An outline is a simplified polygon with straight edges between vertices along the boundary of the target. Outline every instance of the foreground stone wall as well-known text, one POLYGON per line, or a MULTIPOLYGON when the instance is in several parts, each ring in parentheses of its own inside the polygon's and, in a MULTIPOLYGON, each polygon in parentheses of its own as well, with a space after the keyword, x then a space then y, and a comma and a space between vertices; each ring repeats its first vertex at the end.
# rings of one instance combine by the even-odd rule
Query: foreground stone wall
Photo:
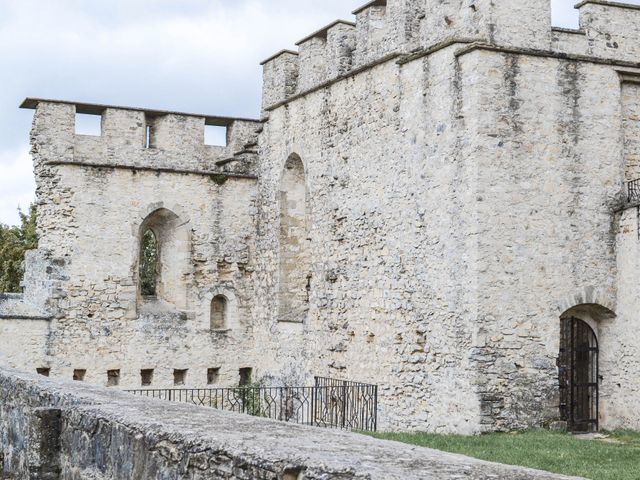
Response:
POLYGON ((3 368, 0 372, 0 475, 18 480, 36 478, 40 480, 127 479, 266 479, 270 480, 353 479, 453 479, 462 476, 469 479, 516 478, 523 480, 549 480, 567 477, 480 461, 461 456, 342 432, 288 424, 200 407, 167 403, 71 382, 54 382, 3 368))

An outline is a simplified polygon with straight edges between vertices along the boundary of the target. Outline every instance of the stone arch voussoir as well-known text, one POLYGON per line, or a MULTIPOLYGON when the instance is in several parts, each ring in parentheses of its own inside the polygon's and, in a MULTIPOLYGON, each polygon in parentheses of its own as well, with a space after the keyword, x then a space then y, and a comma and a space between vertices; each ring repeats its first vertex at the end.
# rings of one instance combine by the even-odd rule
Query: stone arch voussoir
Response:
POLYGON ((577 291, 572 295, 566 297, 559 301, 557 305, 558 316, 562 317, 569 311, 580 306, 592 306, 599 314, 603 318, 610 318, 615 317, 616 306, 614 301, 609 294, 602 289, 592 286, 585 286, 577 291))

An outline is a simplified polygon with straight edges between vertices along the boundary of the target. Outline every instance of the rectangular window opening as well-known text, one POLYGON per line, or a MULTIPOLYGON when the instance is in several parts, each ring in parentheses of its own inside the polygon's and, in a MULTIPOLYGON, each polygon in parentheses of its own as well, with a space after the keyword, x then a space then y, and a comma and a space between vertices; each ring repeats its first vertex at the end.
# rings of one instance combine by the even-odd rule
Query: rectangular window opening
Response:
POLYGON ((51 376, 50 375, 50 369, 51 368, 47 367, 36 368, 37 374, 47 377, 51 376))
POLYGON ((251 384, 252 380, 252 368, 240 368, 239 371, 239 386, 247 386, 251 384))
POLYGON ((142 369, 141 372, 141 385, 144 386, 148 386, 152 385, 154 370, 155 369, 142 369))
POLYGON ((74 369, 73 374, 73 380, 76 381, 84 381, 86 373, 86 369, 74 369))
POLYGON ((221 368, 218 367, 214 368, 209 368, 207 371, 207 384, 210 385, 217 384, 219 380, 220 369, 221 368))
POLYGON ((102 115, 78 113, 76 113, 75 120, 75 133, 78 135, 101 136, 102 124, 102 115))
POLYGON ((111 387, 112 386, 117 386, 119 385, 120 377, 120 372, 119 368, 114 370, 108 370, 107 373, 107 386, 111 387))
POLYGON ((174 385, 176 386, 180 386, 185 385, 188 370, 186 369, 175 369, 174 372, 174 385))
POLYGON ((209 125, 205 125, 205 145, 227 147, 227 127, 223 126, 209 125))

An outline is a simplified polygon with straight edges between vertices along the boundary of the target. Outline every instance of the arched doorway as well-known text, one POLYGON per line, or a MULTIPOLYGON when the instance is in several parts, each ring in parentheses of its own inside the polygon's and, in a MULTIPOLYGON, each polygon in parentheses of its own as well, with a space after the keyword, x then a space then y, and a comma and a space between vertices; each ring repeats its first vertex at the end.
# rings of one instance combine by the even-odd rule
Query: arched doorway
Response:
POLYGON ((576 432, 584 432, 597 431, 599 427, 598 421, 599 415, 599 400, 598 341, 594 331, 585 321, 575 317, 570 317, 561 319, 561 334, 559 362, 560 408, 561 419, 567 422, 568 430, 576 432))

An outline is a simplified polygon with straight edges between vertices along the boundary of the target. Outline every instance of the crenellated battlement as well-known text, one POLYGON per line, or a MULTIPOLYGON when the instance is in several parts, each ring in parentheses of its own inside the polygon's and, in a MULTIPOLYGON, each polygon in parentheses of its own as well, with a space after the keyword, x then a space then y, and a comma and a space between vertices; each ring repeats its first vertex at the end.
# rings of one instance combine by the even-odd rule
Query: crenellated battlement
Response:
POLYGON ((373 0, 352 12, 355 16, 355 22, 337 21, 321 29, 297 43, 299 52, 284 50, 263 62, 264 74, 263 109, 267 110, 297 95, 303 94, 327 82, 367 67, 383 60, 429 48, 440 43, 456 39, 501 45, 543 48, 549 48, 551 41, 550 0, 512 0, 508 2, 496 2, 489 0, 373 0))
POLYGON ((257 142, 257 133, 260 123, 256 120, 203 115, 146 109, 29 98, 20 107, 36 110, 32 132, 32 144, 35 149, 46 145, 47 151, 43 157, 45 163, 64 163, 97 166, 202 173, 252 174, 255 163, 253 147, 257 142), (76 133, 76 113, 100 116, 100 135, 84 135, 76 133), (226 146, 205 145, 205 129, 207 125, 226 128, 226 146))
POLYGON ((551 28, 551 0, 512 0, 508 1, 476 0, 372 0, 354 11, 355 22, 337 21, 321 29, 297 43, 299 51, 284 50, 264 62, 263 110, 267 111, 298 95, 302 95, 339 78, 356 73, 382 61, 429 51, 436 45, 473 42, 509 49, 525 49, 551 54, 571 54, 615 61, 636 62, 640 54, 640 6, 602 0, 586 0, 576 5, 580 15, 580 30, 551 28))
POLYGON ((298 52, 284 50, 262 62, 264 70, 263 109, 267 109, 293 96, 314 88, 328 81, 347 74, 355 69, 377 60, 389 53, 396 51, 401 45, 395 33, 395 22, 390 19, 396 3, 404 3, 405 0, 375 0, 354 11, 355 23, 339 19, 297 42, 298 52))
POLYGON ((637 62, 640 55, 640 6, 601 0, 585 0, 576 5, 580 13, 580 29, 585 33, 584 44, 585 53, 594 56, 637 62))
POLYGON ((305 90, 325 81, 330 78, 334 78, 347 72, 352 68, 354 60, 353 55, 356 48, 356 24, 349 22, 338 20, 298 42, 299 52, 298 60, 299 64, 299 78, 297 86, 299 90, 305 90))

